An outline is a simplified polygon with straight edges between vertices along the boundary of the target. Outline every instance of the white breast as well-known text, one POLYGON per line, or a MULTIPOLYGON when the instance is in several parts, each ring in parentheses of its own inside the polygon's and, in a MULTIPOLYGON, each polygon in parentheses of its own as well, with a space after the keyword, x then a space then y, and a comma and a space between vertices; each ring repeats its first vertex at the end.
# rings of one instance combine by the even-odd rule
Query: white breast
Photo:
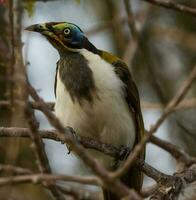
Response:
MULTIPOLYGON (((132 148, 135 140, 135 128, 132 116, 130 112, 127 104, 124 98, 123 89, 123 83, 117 76, 114 71, 113 66, 106 62, 98 56, 86 50, 81 50, 81 54, 85 56, 88 61, 88 65, 91 69, 93 73, 93 76, 97 90, 98 99, 96 95, 92 105, 87 100, 82 106, 75 102, 73 103, 68 92, 58 76, 57 80, 56 97, 55 112, 58 117, 63 125, 73 127, 76 132, 81 135, 86 136, 97 139, 100 141, 118 146, 124 145, 132 148)), ((109 167, 105 160, 109 160, 107 157, 94 151, 90 151, 95 153, 98 158, 102 162, 109 167)))

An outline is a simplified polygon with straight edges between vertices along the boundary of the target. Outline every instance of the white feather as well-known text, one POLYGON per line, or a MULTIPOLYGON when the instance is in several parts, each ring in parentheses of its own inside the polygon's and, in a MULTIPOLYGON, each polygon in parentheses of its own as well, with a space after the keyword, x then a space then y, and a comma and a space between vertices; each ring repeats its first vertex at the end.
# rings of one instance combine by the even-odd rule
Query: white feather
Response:
MULTIPOLYGON (((55 108, 55 112, 57 116, 61 122, 64 126, 70 126, 79 134, 83 136, 88 136, 96 139, 100 141, 105 143, 112 144, 118 147, 123 145, 128 146, 132 149, 135 139, 135 128, 133 118, 124 97, 123 90, 124 85, 123 83, 114 72, 114 67, 102 59, 97 55, 83 49, 80 53, 87 59, 88 65, 91 69, 93 73, 93 76, 97 90, 97 94, 99 98, 95 97, 92 104, 87 101, 81 105, 75 101, 74 104, 71 98, 60 78, 58 73, 57 76, 56 101, 55 108)), ((111 158, 98 152, 94 150, 89 150, 94 156, 108 168, 111 168, 112 166, 111 158)))

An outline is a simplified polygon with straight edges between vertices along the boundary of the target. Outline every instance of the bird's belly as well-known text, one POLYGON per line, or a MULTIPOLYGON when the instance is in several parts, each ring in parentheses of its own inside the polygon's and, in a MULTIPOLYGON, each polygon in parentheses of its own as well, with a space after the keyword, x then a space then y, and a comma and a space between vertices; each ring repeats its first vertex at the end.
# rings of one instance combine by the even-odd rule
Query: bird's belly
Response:
MULTIPOLYGON (((73 103, 70 99, 69 94, 63 93, 66 97, 62 103, 62 99, 57 99, 55 106, 55 112, 57 116, 60 120, 63 125, 72 127, 76 132, 78 134, 82 136, 93 138, 100 141, 104 143, 112 144, 117 147, 124 146, 132 147, 134 143, 135 139, 135 129, 133 121, 129 111, 124 103, 118 99, 113 98, 109 101, 104 100, 103 96, 100 96, 101 100, 98 99, 94 101, 92 105, 87 102, 85 104, 82 108, 79 104, 73 103)), ((94 150, 87 150, 93 157, 98 159, 106 168, 111 169, 114 163, 112 158, 94 150)))
MULTIPOLYGON (((55 107, 55 112, 57 116, 61 122, 64 126, 71 126, 79 135, 93 138, 97 139, 102 142, 115 145, 119 147, 123 145, 127 146, 132 147, 135 139, 135 131, 134 122, 130 111, 128 107, 125 102, 120 95, 116 95, 111 91, 107 93, 103 93, 99 92, 97 96, 99 97, 95 96, 93 102, 89 102, 85 100, 81 106, 78 102, 73 102, 65 88, 63 86, 63 90, 61 92, 57 90, 57 97, 55 107)), ((58 83, 59 85, 63 83, 58 83)))

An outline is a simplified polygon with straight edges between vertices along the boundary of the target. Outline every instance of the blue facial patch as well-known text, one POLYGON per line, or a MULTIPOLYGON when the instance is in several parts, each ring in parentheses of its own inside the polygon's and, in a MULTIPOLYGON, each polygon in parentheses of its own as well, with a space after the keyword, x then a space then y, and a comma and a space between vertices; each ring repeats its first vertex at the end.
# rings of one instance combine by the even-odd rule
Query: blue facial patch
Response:
POLYGON ((83 36, 83 32, 82 32, 76 27, 71 27, 72 37, 72 43, 74 44, 79 43, 82 41, 84 34, 83 36))
POLYGON ((55 31, 60 33, 63 34, 63 32, 66 28, 69 29, 70 29, 70 36, 68 33, 67 37, 65 34, 64 37, 65 35, 65 40, 64 44, 69 47, 74 48, 81 48, 82 40, 83 42, 84 35, 83 31, 77 26, 74 24, 66 22, 61 22, 63 23, 58 22, 60 23, 52 24, 53 30, 55 30, 55 31))

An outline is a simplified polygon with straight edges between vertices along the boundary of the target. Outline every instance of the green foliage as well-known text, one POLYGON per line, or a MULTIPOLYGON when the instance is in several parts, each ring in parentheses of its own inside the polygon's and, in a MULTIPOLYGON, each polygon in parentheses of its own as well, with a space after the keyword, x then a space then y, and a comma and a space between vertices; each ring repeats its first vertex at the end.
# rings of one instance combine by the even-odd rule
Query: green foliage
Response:
POLYGON ((80 4, 81 2, 81 0, 75 0, 76 2, 76 3, 80 4))
POLYGON ((29 17, 32 17, 34 13, 35 9, 35 4, 36 0, 24 0, 23 2, 23 6, 25 10, 27 10, 29 17))

